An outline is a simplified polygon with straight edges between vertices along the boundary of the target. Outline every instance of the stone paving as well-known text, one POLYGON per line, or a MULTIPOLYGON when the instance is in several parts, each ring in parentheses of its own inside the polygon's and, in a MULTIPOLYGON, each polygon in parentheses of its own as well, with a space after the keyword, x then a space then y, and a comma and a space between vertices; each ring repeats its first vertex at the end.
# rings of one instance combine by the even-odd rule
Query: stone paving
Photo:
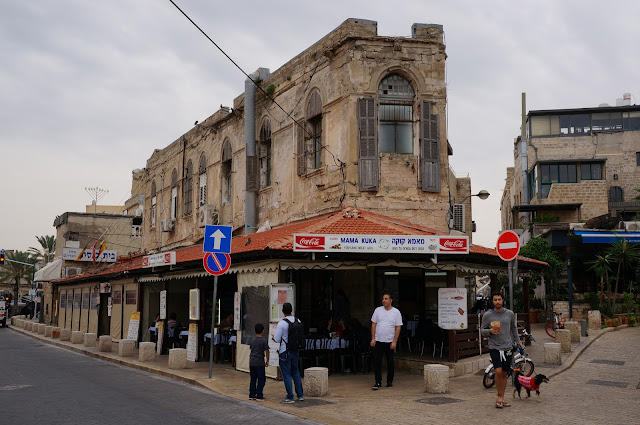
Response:
MULTIPOLYGON (((539 324, 532 331, 537 341, 527 349, 536 366, 535 371, 551 377, 551 382, 542 386, 542 404, 535 399, 515 400, 511 398, 513 389, 510 383, 507 387, 507 398, 512 404, 511 408, 496 409, 494 404, 496 396, 495 388, 485 389, 482 385, 482 372, 450 379, 449 393, 436 395, 423 393, 423 376, 397 372, 393 388, 372 391, 373 375, 334 374, 329 377, 329 392, 325 397, 312 398, 290 405, 282 405, 278 402, 284 397, 284 383, 268 379, 265 389, 265 406, 325 423, 343 424, 350 423, 409 424, 440 423, 448 424, 471 423, 493 423, 497 421, 517 421, 519 417, 525 423, 570 424, 640 424, 640 359, 640 328, 624 328, 590 331, 590 336, 572 345, 572 353, 562 353, 563 364, 554 366, 544 364, 544 343, 553 341, 539 324)), ((236 371, 228 364, 214 364, 213 378, 208 380, 208 362, 192 363, 190 368, 185 370, 168 370, 167 356, 160 356, 152 363, 140 363, 136 356, 123 358, 114 353, 99 353, 96 347, 85 348, 51 339, 18 329, 19 331, 86 354, 193 384, 242 400, 248 397, 248 374, 236 371)))

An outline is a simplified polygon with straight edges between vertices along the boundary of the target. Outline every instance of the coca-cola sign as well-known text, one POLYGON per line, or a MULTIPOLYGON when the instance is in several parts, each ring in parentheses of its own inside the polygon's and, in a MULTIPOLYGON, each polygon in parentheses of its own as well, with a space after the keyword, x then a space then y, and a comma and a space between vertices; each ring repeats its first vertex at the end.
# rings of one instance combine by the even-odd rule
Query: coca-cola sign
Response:
POLYGON ((468 239, 465 237, 454 237, 456 238, 448 237, 440 237, 441 252, 468 252, 468 239))
POLYGON ((325 250, 325 237, 316 235, 295 235, 295 241, 294 250, 325 250))

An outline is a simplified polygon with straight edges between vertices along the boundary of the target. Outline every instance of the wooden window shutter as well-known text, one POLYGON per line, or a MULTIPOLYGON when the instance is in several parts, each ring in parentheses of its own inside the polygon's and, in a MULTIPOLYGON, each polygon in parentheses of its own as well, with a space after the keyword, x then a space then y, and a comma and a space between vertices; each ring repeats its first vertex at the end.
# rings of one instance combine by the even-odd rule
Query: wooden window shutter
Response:
POLYGON ((296 127, 297 136, 296 141, 297 149, 297 175, 300 176, 304 175, 306 172, 305 149, 305 121, 301 120, 296 127))
POLYGON ((246 159, 247 162, 246 167, 246 190, 250 191, 254 191, 258 190, 258 161, 257 156, 247 156, 246 159))
POLYGON ((358 157, 359 179, 359 191, 378 191, 379 185, 379 163, 377 139, 377 126, 376 103, 374 98, 362 98, 358 100, 357 108, 358 128, 358 157))
POLYGON ((440 154, 439 131, 439 115, 431 113, 432 106, 432 102, 422 100, 421 105, 421 168, 421 176, 422 190, 428 192, 440 192, 441 188, 441 173, 440 154))

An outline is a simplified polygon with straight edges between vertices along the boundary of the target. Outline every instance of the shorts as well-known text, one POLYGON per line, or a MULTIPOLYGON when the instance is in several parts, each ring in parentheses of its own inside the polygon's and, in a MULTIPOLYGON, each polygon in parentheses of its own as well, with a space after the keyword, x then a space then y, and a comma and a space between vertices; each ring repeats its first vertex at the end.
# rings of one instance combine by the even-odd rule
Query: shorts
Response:
POLYGON ((502 351, 494 349, 490 349, 489 352, 491 359, 495 369, 500 368, 504 371, 508 371, 510 369, 512 360, 513 354, 512 350, 508 350, 502 351))

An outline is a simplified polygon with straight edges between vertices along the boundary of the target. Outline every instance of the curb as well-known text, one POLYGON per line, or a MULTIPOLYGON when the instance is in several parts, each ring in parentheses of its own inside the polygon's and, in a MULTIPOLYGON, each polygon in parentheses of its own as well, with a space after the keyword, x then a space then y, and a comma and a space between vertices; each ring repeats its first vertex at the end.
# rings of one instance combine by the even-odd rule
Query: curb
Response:
POLYGON ((575 351, 571 353, 571 354, 563 364, 561 368, 551 373, 548 377, 550 378, 556 376, 572 367, 575 362, 580 355, 595 341, 608 332, 617 330, 617 328, 612 328, 611 327, 602 329, 603 332, 600 333, 587 343, 578 347, 575 351), (567 363, 566 366, 564 363, 567 363))

